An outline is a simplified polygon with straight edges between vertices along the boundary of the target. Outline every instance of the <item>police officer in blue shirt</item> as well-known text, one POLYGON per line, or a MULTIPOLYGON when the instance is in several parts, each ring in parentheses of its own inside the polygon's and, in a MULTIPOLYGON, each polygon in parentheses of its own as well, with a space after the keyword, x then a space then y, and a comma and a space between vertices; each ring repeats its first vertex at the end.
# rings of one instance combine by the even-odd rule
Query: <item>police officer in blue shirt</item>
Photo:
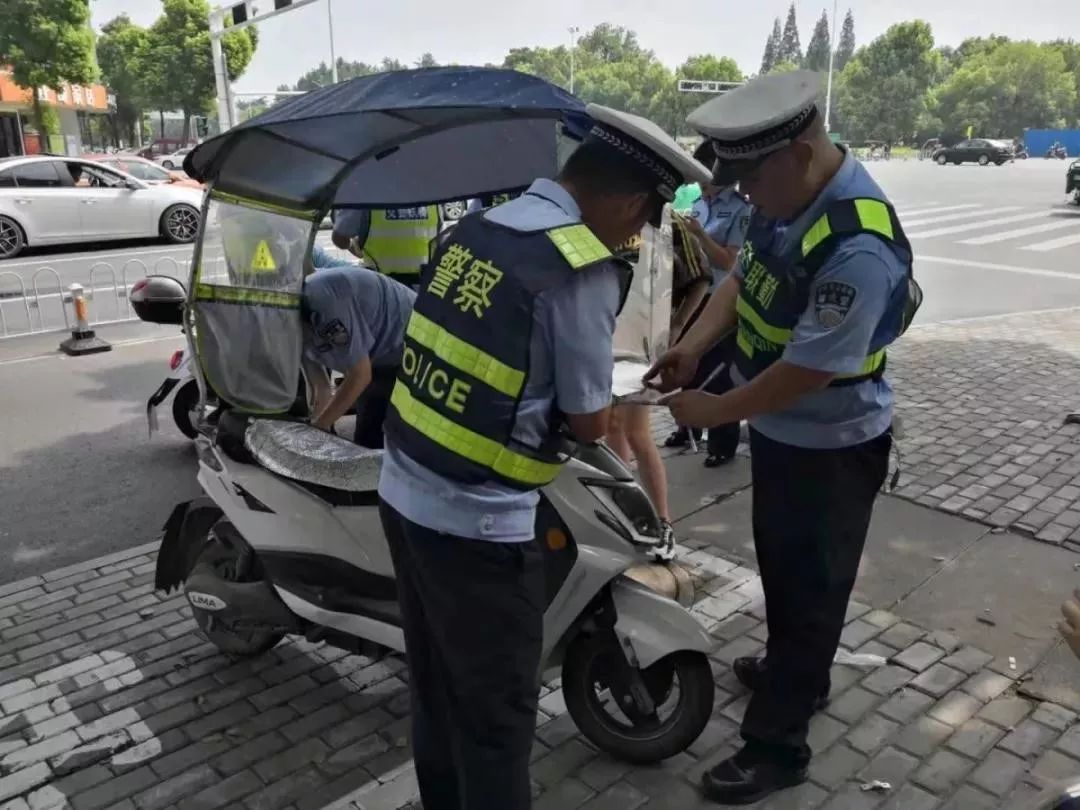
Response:
POLYGON ((407 650, 413 706, 413 751, 424 810, 523 810, 530 806, 529 762, 536 722, 545 594, 541 551, 533 536, 540 487, 557 477, 564 459, 554 452, 552 438, 562 422, 579 441, 592 442, 605 435, 612 396, 613 334, 629 271, 614 259, 612 250, 659 216, 681 182, 708 179, 708 172, 655 125, 644 119, 590 104, 594 127, 554 180, 539 179, 518 199, 462 218, 434 255, 407 328, 402 365, 386 424, 386 449, 379 488, 381 516, 394 561, 407 650))
POLYGON ((734 274, 720 285, 693 329, 655 365, 663 389, 672 390, 692 378, 699 356, 722 335, 736 328, 735 389, 721 396, 685 389, 668 400, 679 423, 697 426, 750 420, 754 540, 767 606, 768 638, 765 658, 735 660, 734 675, 754 692, 742 725, 744 748, 704 776, 705 795, 721 803, 747 804, 805 780, 810 754, 806 737, 811 716, 828 698, 829 676, 877 494, 887 475, 894 395, 885 377, 885 348, 905 330, 921 298, 912 276, 912 253, 895 213, 881 189, 854 157, 832 143, 815 105, 822 85, 817 73, 800 71, 760 78, 702 105, 687 121, 714 144, 717 183, 736 181, 755 208, 734 274))
POLYGON ((356 417, 354 441, 366 447, 379 448, 383 446, 382 428, 396 372, 401 360, 406 323, 411 313, 416 294, 403 284, 359 265, 346 264, 316 269, 304 282, 301 307, 306 321, 304 347, 305 364, 315 395, 314 425, 327 431, 355 405, 356 417), (324 368, 343 374, 345 379, 332 393, 324 368))

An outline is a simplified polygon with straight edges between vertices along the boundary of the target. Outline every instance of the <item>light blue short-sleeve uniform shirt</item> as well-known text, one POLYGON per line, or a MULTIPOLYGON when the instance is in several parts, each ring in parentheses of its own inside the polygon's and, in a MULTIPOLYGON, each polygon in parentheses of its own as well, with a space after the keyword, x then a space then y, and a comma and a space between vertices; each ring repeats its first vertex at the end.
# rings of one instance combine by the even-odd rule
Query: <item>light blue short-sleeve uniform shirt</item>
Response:
MULTIPOLYGON (((809 297, 810 304, 802 315, 783 354, 783 360, 799 366, 839 374, 859 373, 870 351, 871 342, 891 327, 883 322, 891 305, 895 305, 895 290, 906 283, 908 270, 904 261, 883 240, 865 233, 843 240, 815 275, 809 297), (844 284, 855 293, 850 308, 838 324, 834 318, 819 318, 816 306, 817 291, 825 284, 844 284)), ((787 410, 755 417, 749 421, 752 427, 775 441, 807 448, 835 448, 852 446, 875 438, 888 430, 892 422, 894 399, 890 384, 883 378, 806 394, 787 410)), ((848 152, 840 169, 813 204, 792 223, 777 223, 770 252, 778 254, 791 250, 791 237, 800 237, 833 200, 862 196, 884 197, 883 192, 858 161, 848 152)), ((746 383, 735 368, 732 375, 737 384, 746 383)), ((742 280, 743 269, 738 262, 735 273, 742 280)))
MULTIPOLYGON (((569 284, 540 293, 535 302, 528 374, 513 436, 536 447, 549 435, 553 409, 572 415, 598 412, 611 404, 613 353, 612 338, 621 297, 620 273, 612 266, 597 266, 577 274, 569 284)), ((396 448, 388 436, 378 495, 408 520, 439 532, 467 538, 517 543, 533 539, 538 492, 522 492, 493 482, 481 485, 466 485, 431 472, 396 448)), ((537 180, 523 196, 488 211, 484 216, 492 222, 520 231, 533 231, 581 222, 581 210, 567 191, 552 180, 537 180)))
MULTIPOLYGON (((703 197, 694 203, 692 214, 702 226, 708 236, 721 245, 733 247, 737 249, 741 246, 745 237, 752 206, 733 188, 727 188, 720 191, 710 199, 703 197)), ((729 271, 721 267, 713 266, 711 291, 729 275, 729 271)))
POLYGON ((345 373, 366 356, 375 367, 395 366, 402 356, 405 328, 415 300, 415 293, 407 287, 381 274, 358 265, 320 269, 305 280, 302 295, 309 328, 305 329, 305 355, 331 370, 345 373))

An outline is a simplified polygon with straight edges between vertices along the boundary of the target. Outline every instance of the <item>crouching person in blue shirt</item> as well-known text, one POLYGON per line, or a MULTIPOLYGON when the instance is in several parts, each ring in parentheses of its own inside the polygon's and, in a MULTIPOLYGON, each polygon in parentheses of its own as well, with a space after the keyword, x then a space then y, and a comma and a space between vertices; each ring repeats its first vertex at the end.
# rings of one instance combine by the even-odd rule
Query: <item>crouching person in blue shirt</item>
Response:
POLYGON ((401 360, 405 329, 416 294, 403 284, 364 267, 349 263, 318 270, 305 280, 302 295, 302 311, 306 322, 304 346, 305 367, 314 392, 315 403, 313 425, 327 431, 355 405, 356 417, 354 441, 366 447, 379 448, 383 447, 383 424, 395 375, 401 360), (326 370, 344 374, 344 380, 336 391, 332 390, 326 370))
POLYGON ((718 184, 736 180, 755 208, 734 274, 721 284, 693 328, 655 365, 665 391, 688 383, 702 354, 722 335, 736 328, 734 390, 719 396, 689 389, 673 395, 668 401, 677 422, 693 427, 749 420, 753 495, 753 534, 767 608, 768 637, 765 657, 735 659, 734 675, 753 692, 741 729, 745 747, 704 775, 705 796, 724 804, 749 804, 805 780, 811 752, 806 742, 811 715, 828 700, 830 673, 878 491, 887 476, 894 394, 884 376, 886 347, 905 330, 922 297, 913 281, 911 248, 884 193, 855 158, 831 142, 815 105, 822 85, 818 74, 799 71, 759 78, 702 106, 687 120, 714 145, 718 184))

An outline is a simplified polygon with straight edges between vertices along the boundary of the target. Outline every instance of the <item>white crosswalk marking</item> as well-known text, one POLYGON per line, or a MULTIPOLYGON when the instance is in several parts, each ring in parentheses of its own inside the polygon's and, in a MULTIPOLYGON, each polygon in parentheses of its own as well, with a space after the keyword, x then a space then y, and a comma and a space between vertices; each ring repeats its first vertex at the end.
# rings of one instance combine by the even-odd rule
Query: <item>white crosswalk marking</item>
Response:
POLYGON ((910 220, 906 222, 900 221, 905 229, 913 229, 925 225, 936 225, 955 221, 968 220, 1022 210, 1022 206, 1005 206, 996 208, 976 210, 942 216, 935 216, 922 219, 910 220))
MULTIPOLYGON (((898 210, 899 217, 913 217, 946 212, 968 209, 981 208, 979 204, 964 204, 962 205, 953 205, 941 207, 924 207, 908 210, 898 210)), ((933 205, 931 202, 926 205, 933 205)))
POLYGON ((1007 225, 1020 222, 1046 218, 1047 212, 1044 210, 1036 212, 986 220, 955 226, 933 229, 916 233, 907 233, 908 239, 922 239, 948 235, 973 230, 985 229, 1001 225, 1007 225))
MULTIPOLYGON (((1004 231, 993 234, 960 241, 959 244, 970 245, 982 245, 995 243, 1026 236, 1067 228, 1077 228, 1077 222, 1063 221, 1056 221, 1028 227, 1004 231)), ((1038 245, 1050 244, 1045 242, 1038 245)))
MULTIPOLYGON (((1029 251, 1046 252, 1080 243, 1080 234, 1073 234, 1071 235, 1021 248, 1029 251)), ((1080 226, 1080 223, 1074 222, 1070 225, 1076 226, 1080 226)))

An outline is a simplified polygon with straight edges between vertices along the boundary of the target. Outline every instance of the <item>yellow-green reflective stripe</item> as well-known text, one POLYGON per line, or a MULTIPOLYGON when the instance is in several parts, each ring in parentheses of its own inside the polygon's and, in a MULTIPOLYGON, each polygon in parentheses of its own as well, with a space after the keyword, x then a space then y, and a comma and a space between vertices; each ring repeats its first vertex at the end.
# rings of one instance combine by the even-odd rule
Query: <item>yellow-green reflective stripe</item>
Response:
POLYGON ((220 286, 203 283, 198 283, 196 287, 196 300, 207 301, 216 301, 234 303, 261 304, 283 308, 300 308, 300 296, 294 294, 248 288, 220 286))
POLYGON ((871 199, 855 199, 855 205, 861 226, 867 230, 878 233, 891 241, 894 237, 894 233, 891 219, 888 208, 882 201, 871 199))
POLYGON ((407 325, 407 335, 451 366, 483 382, 506 396, 517 399, 524 385, 525 373, 515 369, 452 334, 420 313, 414 311, 407 325))
POLYGON ((752 358, 755 352, 754 348, 742 330, 737 331, 736 343, 738 347, 747 357, 752 358))
POLYGON ((873 353, 867 357, 859 371, 849 374, 836 375, 841 379, 858 377, 872 374, 878 370, 885 360, 886 354, 886 350, 882 349, 873 353))
POLYGON ((766 323, 741 294, 737 299, 736 308, 737 314, 746 320, 753 329, 762 337, 772 343, 783 346, 790 340, 792 330, 776 327, 766 323))
POLYGON ((587 226, 581 224, 557 228, 548 232, 549 238, 574 270, 576 270, 611 256, 611 252, 595 235, 587 226))
POLYGON ((391 400, 403 421, 435 443, 464 458, 491 470, 503 477, 527 485, 539 487, 551 482, 559 473, 562 465, 542 462, 517 453, 492 440, 453 422, 414 398, 408 388, 399 381, 393 389, 391 400))
POLYGON ((822 215, 811 227, 806 233, 802 240, 802 252, 804 257, 806 256, 832 233, 830 224, 826 215, 822 215))
POLYGON ((210 195, 211 199, 247 208, 257 209, 293 218, 312 221, 318 212, 312 209, 291 209, 287 207, 256 200, 217 190, 211 190, 210 195))

